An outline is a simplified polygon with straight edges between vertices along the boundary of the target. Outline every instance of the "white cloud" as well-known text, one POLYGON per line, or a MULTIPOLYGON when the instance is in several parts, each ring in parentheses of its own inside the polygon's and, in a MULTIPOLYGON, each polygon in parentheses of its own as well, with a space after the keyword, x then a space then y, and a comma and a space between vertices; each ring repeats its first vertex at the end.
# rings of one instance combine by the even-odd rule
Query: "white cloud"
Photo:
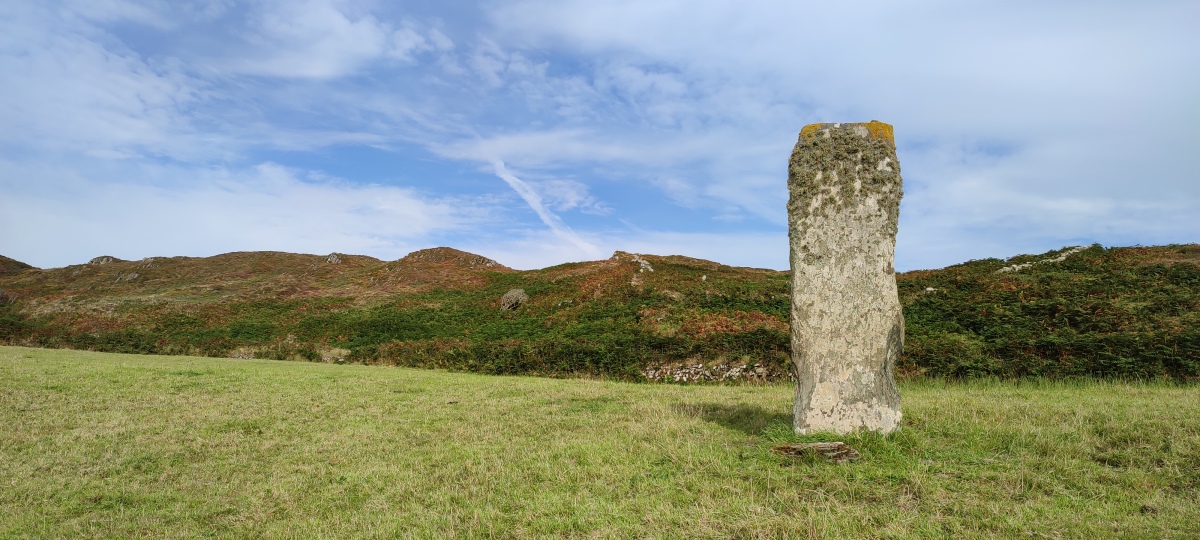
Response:
POLYGON ((76 152, 105 157, 121 157, 143 152, 172 156, 190 155, 210 145, 192 137, 191 122, 185 111, 188 106, 198 100, 203 85, 180 72, 174 65, 149 61, 133 51, 103 43, 104 36, 89 36, 73 23, 50 12, 34 8, 25 11, 23 17, 0 24, 0 71, 10 74, 0 90, 0 143, 59 151, 76 152), (66 31, 56 32, 46 27, 57 27, 66 31))
POLYGON ((245 74, 292 78, 333 79, 361 72, 379 60, 392 59, 406 64, 416 62, 418 54, 453 50, 454 42, 437 28, 424 29, 413 20, 382 21, 362 6, 340 0, 303 0, 298 2, 285 1, 265 3, 254 7, 247 24, 238 37, 244 41, 215 61, 226 69, 245 74))
POLYGON ((700 191, 695 184, 682 179, 676 176, 663 176, 653 180, 653 183, 666 194, 671 201, 680 206, 691 208, 696 208, 700 206, 700 191))
POLYGON ((0 187, 6 195, 0 202, 0 243, 6 255, 42 267, 80 263, 95 255, 108 254, 128 259, 169 255, 208 255, 241 250, 275 250, 314 253, 344 252, 367 254, 386 259, 397 258, 413 250, 435 245, 443 235, 474 229, 495 218, 485 203, 467 198, 432 197, 408 188, 377 185, 355 185, 268 163, 241 170, 211 169, 200 171, 171 167, 121 166, 92 170, 82 167, 41 165, 35 166, 0 161, 0 187), (97 182, 94 175, 101 171, 138 180, 97 182))
POLYGON ((255 14, 247 40, 249 47, 246 57, 234 62, 231 67, 241 72, 259 75, 323 78, 338 77, 355 71, 366 62, 377 58, 388 52, 389 46, 401 44, 391 40, 390 32, 373 17, 366 15, 352 19, 339 10, 335 2, 322 0, 307 0, 300 2, 282 2, 274 4, 255 14))
MULTIPOLYGON (((163 2, 148 1, 105 0, 67 0, 61 12, 68 17, 74 16, 99 22, 133 22, 158 28, 169 28, 174 26, 170 17, 166 15, 167 9, 163 2)), ((198 14, 222 9, 218 1, 198 9, 198 14)))
POLYGON ((455 47, 454 42, 446 35, 437 28, 432 28, 429 32, 429 40, 433 47, 440 51, 452 51, 455 47))
POLYGON ((548 206, 558 212, 577 210, 584 213, 594 215, 610 215, 613 209, 603 204, 590 194, 588 185, 576 180, 557 178, 543 180, 531 180, 527 182, 537 191, 548 206))
POLYGON ((423 36, 414 29, 405 27, 392 32, 391 41, 386 52, 388 56, 409 62, 413 61, 413 54, 417 52, 428 51, 432 50, 434 46, 423 36))

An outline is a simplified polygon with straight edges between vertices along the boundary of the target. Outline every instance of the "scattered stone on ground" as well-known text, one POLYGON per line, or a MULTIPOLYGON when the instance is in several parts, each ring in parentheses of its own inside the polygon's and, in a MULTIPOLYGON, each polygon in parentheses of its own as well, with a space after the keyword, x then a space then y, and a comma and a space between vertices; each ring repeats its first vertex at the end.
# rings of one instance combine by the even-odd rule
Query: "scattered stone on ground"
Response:
POLYGON ((706 365, 702 363, 678 365, 650 365, 643 369, 642 373, 648 380, 658 382, 704 382, 727 381, 757 381, 761 382, 779 379, 779 373, 759 363, 725 364, 706 365))
POLYGON ((843 442, 819 442, 815 443, 794 443, 772 447, 774 451, 789 456, 801 456, 807 453, 818 453, 836 464, 841 464, 858 460, 862 457, 855 449, 843 442))
POLYGON ((500 309, 506 311, 515 310, 530 299, 523 289, 512 289, 503 295, 500 300, 500 309))
POLYGON ((136 273, 130 273, 128 274, 119 274, 115 282, 130 281, 140 276, 136 273))
POLYGON ((639 267, 638 272, 640 273, 645 271, 654 272, 654 270, 650 263, 646 260, 641 258, 638 254, 632 254, 632 260, 638 263, 639 267))

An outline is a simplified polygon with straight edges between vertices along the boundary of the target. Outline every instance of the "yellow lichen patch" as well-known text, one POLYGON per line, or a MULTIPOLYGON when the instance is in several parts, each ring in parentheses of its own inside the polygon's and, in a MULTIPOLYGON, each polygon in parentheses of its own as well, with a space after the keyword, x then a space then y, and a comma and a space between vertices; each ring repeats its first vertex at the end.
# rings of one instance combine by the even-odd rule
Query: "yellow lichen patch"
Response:
POLYGON ((823 128, 827 124, 821 123, 815 123, 804 126, 800 132, 800 136, 805 139, 809 138, 814 135, 823 128))
POLYGON ((883 138, 894 144, 894 140, 893 127, 889 124, 873 120, 862 125, 867 128, 872 138, 883 138))

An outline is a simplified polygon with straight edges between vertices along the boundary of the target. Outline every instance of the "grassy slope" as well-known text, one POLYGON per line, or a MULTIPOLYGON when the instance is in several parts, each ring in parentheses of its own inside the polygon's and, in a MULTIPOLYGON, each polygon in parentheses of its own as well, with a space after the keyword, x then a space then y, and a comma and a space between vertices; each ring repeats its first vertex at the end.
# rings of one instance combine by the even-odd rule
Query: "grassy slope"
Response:
POLYGON ((769 446, 796 439, 789 430, 790 389, 784 386, 683 386, 479 375, 252 360, 143 356, 0 347, 0 537, 503 537, 824 538, 937 537, 1159 538, 1200 536, 1200 388, 1157 384, 1075 383, 903 384, 905 428, 891 437, 849 437, 864 459, 850 466, 776 457, 769 446))
MULTIPOLYGON (((517 272, 471 254, 439 247, 390 262, 344 254, 340 264, 329 264, 324 257, 269 252, 229 254, 202 259, 182 257, 27 271, 0 279, 0 287, 17 300, 0 310, 0 343, 125 352, 343 361, 448 368, 490 373, 587 374, 637 379, 648 366, 759 364, 769 377, 783 377, 788 360, 788 273, 735 267, 683 257, 641 256, 655 271, 644 270, 634 256, 620 253, 612 259, 517 272), (498 310, 498 298, 511 288, 525 288, 533 300, 513 313, 498 310)), ((974 261, 939 270, 910 272, 897 276, 909 334, 900 374, 1060 378, 1078 376, 1200 378, 1200 245, 1146 248, 1089 248, 1058 262, 997 274, 1005 266, 1052 258, 1063 250, 1032 256, 974 261)))

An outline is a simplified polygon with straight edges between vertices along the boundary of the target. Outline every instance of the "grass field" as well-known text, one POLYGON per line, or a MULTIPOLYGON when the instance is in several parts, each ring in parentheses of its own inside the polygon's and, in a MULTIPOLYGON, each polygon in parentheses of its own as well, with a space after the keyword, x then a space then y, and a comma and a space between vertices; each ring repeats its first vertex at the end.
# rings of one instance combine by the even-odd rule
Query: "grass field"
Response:
POLYGON ((1163 384, 971 382, 903 384, 905 429, 887 438, 867 435, 842 438, 860 450, 863 460, 845 465, 775 456, 772 444, 832 437, 795 437, 790 430, 791 389, 786 386, 686 386, 488 376, 395 368, 184 357, 159 357, 0 347, 0 537, 541 538, 889 538, 893 537, 1200 538, 1200 387, 1163 384))

